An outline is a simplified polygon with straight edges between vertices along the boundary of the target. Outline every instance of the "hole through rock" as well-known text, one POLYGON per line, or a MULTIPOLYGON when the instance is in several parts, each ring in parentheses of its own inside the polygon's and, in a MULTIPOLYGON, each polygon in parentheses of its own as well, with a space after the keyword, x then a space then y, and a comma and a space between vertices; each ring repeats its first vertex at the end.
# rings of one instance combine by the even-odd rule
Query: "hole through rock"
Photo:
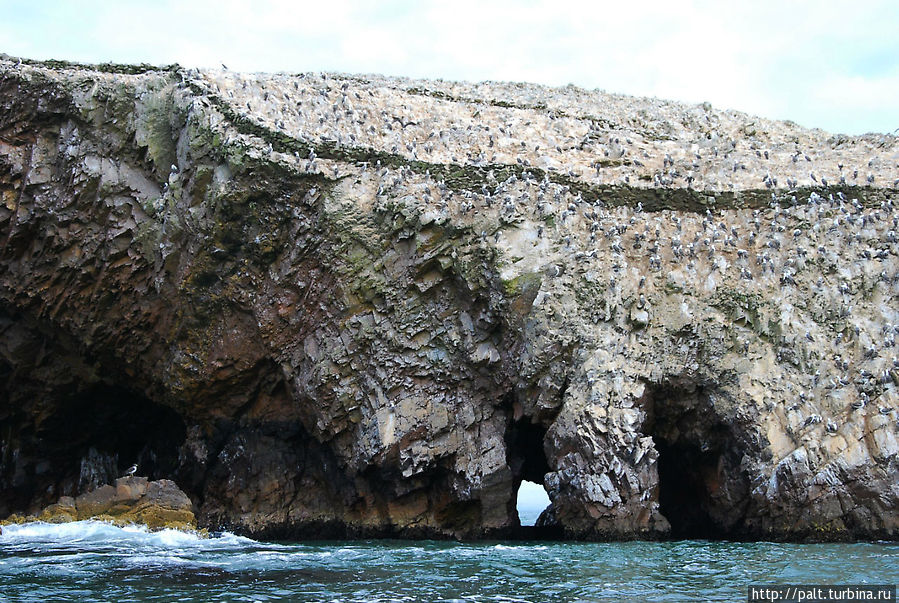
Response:
POLYGON ((546 434, 546 428, 538 424, 532 423, 527 416, 520 419, 511 421, 506 436, 508 460, 514 478, 515 508, 521 526, 534 526, 540 514, 551 503, 543 486, 544 476, 550 470, 545 454, 543 445, 546 434))

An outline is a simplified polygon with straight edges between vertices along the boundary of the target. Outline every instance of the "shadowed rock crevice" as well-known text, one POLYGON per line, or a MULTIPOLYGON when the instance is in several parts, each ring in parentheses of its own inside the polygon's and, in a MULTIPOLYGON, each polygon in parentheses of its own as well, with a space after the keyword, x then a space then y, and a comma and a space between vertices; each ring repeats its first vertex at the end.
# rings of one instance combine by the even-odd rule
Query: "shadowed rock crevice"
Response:
POLYGON ((261 424, 257 423, 236 428, 226 439, 223 448, 210 460, 200 496, 199 515, 201 522, 216 529, 231 529, 266 537, 299 538, 338 535, 336 526, 324 529, 333 518, 333 506, 346 506, 353 497, 352 483, 345 479, 330 451, 316 442, 296 424, 284 424, 280 430, 276 424, 261 424))
POLYGON ((3 308, 0 312, 0 414, 0 510, 29 512, 61 496, 73 496, 112 482, 132 464, 137 463, 142 475, 156 479, 172 477, 179 464, 179 448, 185 437, 185 426, 180 416, 172 409, 149 398, 132 385, 128 376, 115 369, 106 368, 65 330, 11 309, 3 308))
MULTIPOLYGON (((521 525, 521 519, 517 505, 519 491, 524 480, 543 486, 546 475, 551 469, 546 453, 547 428, 529 416, 521 416, 517 418, 510 418, 505 436, 508 465, 511 471, 513 485, 509 507, 509 515, 513 520, 512 528, 509 532, 508 537, 526 539, 561 539, 564 535, 564 530, 558 525, 553 516, 551 504, 545 508, 538 518, 536 525, 521 525)), ((518 403, 512 403, 513 415, 521 413, 515 413, 514 409, 520 410, 518 403)), ((555 413, 543 413, 551 415, 555 413)))
POLYGON ((530 417, 522 417, 518 420, 510 420, 505 437, 508 463, 512 473, 513 483, 510 516, 515 518, 516 523, 520 528, 517 506, 517 496, 523 480, 542 485, 544 480, 544 476, 550 469, 544 449, 544 442, 547 430, 541 425, 532 423, 530 417))
POLYGON ((544 445, 547 429, 541 425, 533 423, 527 416, 517 420, 512 420, 506 434, 508 462, 516 481, 516 491, 522 480, 529 481, 542 484, 545 474, 550 470, 544 450, 544 445))
MULTIPOLYGON (((178 465, 178 450, 185 438, 185 426, 180 416, 171 409, 156 403, 125 387, 114 385, 98 385, 78 394, 71 399, 62 403, 55 413, 37 427, 36 436, 41 441, 66 444, 67 449, 58 448, 56 460, 63 462, 66 457, 81 458, 92 448, 101 455, 118 457, 117 471, 123 471, 132 464, 137 464, 142 475, 152 480, 166 478, 172 475, 178 465)), ((109 481, 119 476, 110 474, 109 481)))
POLYGON ((717 394, 714 388, 681 382, 676 384, 667 383, 648 387, 645 408, 647 415, 644 431, 651 436, 658 454, 658 498, 661 513, 670 523, 670 537, 678 539, 716 539, 737 537, 745 534, 743 523, 749 501, 749 481, 740 465, 743 453, 733 430, 718 414, 712 401, 717 394))
POLYGON ((112 482, 132 464, 137 464, 141 474, 152 479, 170 478, 179 465, 179 449, 185 437, 185 424, 174 411, 122 386, 100 384, 88 388, 60 401, 47 415, 25 425, 4 421, 4 429, 11 437, 6 447, 13 443, 11 476, 12 487, 6 491, 4 502, 14 509, 31 508, 38 501, 45 501, 61 495, 73 496, 112 482))

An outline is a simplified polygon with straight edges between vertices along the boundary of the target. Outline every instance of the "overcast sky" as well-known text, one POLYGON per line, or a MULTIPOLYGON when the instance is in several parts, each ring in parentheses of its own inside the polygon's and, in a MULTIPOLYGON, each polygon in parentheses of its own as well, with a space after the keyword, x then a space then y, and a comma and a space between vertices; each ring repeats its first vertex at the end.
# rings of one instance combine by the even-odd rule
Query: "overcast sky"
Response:
POLYGON ((336 71, 478 81, 487 79, 563 85, 571 83, 585 88, 695 102, 704 102, 841 133, 892 132, 899 127, 899 0, 832 1, 828 0, 675 1, 455 0, 444 2, 401 0, 352 1, 348 0, 258 0, 250 3, 227 0, 121 0, 107 3, 64 0, 0 0, 0 52, 33 58, 62 58, 80 61, 175 63, 249 71, 336 71))

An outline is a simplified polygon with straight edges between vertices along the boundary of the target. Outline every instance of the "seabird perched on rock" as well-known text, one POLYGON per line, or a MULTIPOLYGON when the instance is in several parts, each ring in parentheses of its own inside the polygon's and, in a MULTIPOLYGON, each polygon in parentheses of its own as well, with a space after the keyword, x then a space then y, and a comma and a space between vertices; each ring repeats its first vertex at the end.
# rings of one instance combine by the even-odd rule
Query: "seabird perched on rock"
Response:
POLYGON ((133 464, 128 468, 123 476, 124 477, 131 477, 137 472, 138 466, 137 464, 133 464))

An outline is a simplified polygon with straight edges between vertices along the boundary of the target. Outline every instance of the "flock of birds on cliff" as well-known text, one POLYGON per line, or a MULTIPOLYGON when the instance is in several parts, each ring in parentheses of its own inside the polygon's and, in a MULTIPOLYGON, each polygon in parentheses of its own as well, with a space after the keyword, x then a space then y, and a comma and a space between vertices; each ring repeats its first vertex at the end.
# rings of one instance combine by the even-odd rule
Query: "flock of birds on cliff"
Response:
POLYGON ((715 190, 841 185, 899 186, 899 167, 876 151, 887 139, 873 135, 863 143, 850 139, 709 107, 567 89, 549 91, 539 86, 419 82, 375 76, 363 78, 322 74, 282 75, 246 75, 220 71, 201 74, 210 93, 219 96, 256 122, 299 139, 363 148, 382 149, 411 161, 476 166, 503 164, 531 167, 576 178, 588 184, 628 184, 639 187, 676 186, 715 190), (821 161, 817 149, 826 149, 827 157, 821 161))
MULTIPOLYGON (((370 179, 376 202, 410 196, 420 200, 438 223, 450 220, 468 224, 485 242, 512 251, 524 240, 530 252, 550 261, 549 278, 601 280, 602 295, 613 305, 632 298, 640 308, 648 307, 672 282, 683 290, 709 292, 726 286, 764 299, 777 292, 778 313, 787 343, 800 358, 803 345, 828 352, 829 358, 792 359, 806 374, 802 391, 785 379, 785 394, 792 398, 787 410, 803 428, 822 423, 829 434, 839 429, 833 418, 841 412, 823 397, 839 400, 847 412, 858 411, 899 379, 896 338, 899 333, 899 310, 896 306, 899 217, 889 195, 865 206, 851 195, 850 185, 899 187, 896 141, 884 137, 843 138, 734 113, 651 100, 569 90, 547 92, 538 86, 428 83, 428 89, 407 80, 316 75, 294 76, 244 76, 224 71, 202 74, 206 89, 263 127, 306 141, 380 150, 413 161, 481 167, 514 165, 518 173, 498 182, 493 173, 474 190, 455 189, 426 171, 377 164, 353 166, 315 156, 286 158, 300 169, 338 178, 347 175, 370 179), (573 181, 588 185, 622 183, 638 188, 679 187, 714 192, 764 187, 778 193, 767 208, 704 212, 642 211, 642 207, 610 207, 602 199, 588 200, 568 185, 573 181), (790 188, 839 185, 834 193, 798 193, 790 188), (866 304, 864 315, 857 316, 856 305, 866 304), (507 240, 510 230, 516 231, 515 242, 507 240), (816 149, 827 149, 820 161, 816 149)), ((880 414, 896 414, 890 407, 880 406, 880 414)))

